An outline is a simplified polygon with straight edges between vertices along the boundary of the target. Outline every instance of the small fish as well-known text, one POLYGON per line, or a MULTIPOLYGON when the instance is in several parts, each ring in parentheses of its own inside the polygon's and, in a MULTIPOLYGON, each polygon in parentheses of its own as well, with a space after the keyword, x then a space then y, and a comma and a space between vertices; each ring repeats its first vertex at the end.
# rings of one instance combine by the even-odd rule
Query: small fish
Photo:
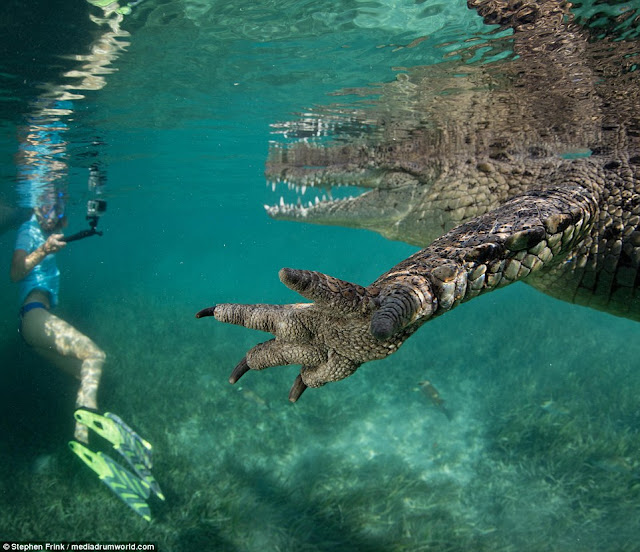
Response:
POLYGON ((237 389, 242 395, 245 399, 253 403, 259 407, 265 408, 269 408, 267 401, 261 396, 252 390, 245 388, 241 387, 237 389))
POLYGON ((449 410, 445 406, 444 401, 435 387, 430 381, 425 380, 418 383, 423 393, 428 397, 432 404, 438 408, 447 418, 450 422, 452 420, 452 416, 449 410))
POLYGON ((598 468, 611 473, 616 473, 629 476, 633 479, 637 479, 640 478, 640 473, 636 464, 631 462, 629 458, 619 457, 613 457, 594 462, 592 465, 598 468))
POLYGON ((567 410, 558 406, 552 398, 543 402, 540 406, 543 410, 552 415, 566 416, 570 413, 567 410))

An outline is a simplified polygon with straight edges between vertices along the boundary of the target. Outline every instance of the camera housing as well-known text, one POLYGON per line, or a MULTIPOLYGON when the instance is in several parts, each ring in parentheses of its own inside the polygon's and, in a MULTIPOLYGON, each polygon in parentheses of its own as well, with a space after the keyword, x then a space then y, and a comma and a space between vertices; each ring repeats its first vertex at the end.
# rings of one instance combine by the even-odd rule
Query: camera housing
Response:
POLYGON ((94 199, 87 202, 87 217, 98 217, 102 215, 106 211, 107 207, 107 201, 99 199, 94 199))

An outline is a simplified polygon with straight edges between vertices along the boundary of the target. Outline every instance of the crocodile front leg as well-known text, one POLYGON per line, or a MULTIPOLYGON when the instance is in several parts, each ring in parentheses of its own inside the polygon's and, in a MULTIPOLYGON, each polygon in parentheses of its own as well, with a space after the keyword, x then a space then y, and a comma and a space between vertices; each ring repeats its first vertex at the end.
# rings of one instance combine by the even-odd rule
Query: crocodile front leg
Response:
POLYGON ((276 338, 253 347, 232 372, 229 382, 234 383, 248 371, 281 365, 300 364, 302 368, 290 392, 289 399, 295 402, 307 387, 316 387, 348 377, 363 363, 390 355, 425 322, 482 293, 514 282, 563 260, 591 230, 597 211, 597 198, 580 185, 547 189, 514 198, 493 211, 459 226, 399 264, 366 288, 316 272, 282 269, 279 276, 283 283, 312 302, 286 305, 266 305, 222 304, 202 310, 195 317, 213 316, 220 321, 272 333, 276 338))

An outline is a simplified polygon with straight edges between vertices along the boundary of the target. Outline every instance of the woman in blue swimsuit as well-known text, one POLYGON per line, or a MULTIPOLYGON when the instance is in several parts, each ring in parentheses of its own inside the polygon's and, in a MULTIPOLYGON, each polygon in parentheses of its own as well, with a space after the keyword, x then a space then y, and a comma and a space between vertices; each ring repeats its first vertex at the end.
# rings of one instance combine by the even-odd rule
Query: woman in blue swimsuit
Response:
MULTIPOLYGON (((79 378, 80 386, 75 405, 97 409, 97 392, 106 355, 94 342, 68 323, 49 311, 58 303, 59 273, 54 254, 66 245, 60 232, 65 224, 63 200, 51 194, 35 209, 33 216, 20 227, 11 264, 11 279, 20 284, 21 316, 21 333, 25 341, 44 357, 52 361, 58 368, 79 378)), ((76 423, 75 438, 83 442, 88 442, 88 428, 76 423)))

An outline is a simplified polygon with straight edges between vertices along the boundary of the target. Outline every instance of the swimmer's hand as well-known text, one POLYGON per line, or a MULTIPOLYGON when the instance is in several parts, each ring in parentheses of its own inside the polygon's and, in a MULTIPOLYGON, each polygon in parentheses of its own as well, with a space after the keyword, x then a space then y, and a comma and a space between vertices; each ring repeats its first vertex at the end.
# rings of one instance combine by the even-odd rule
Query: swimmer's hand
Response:
POLYGON ((24 278, 50 254, 54 254, 67 245, 62 239, 64 238, 63 234, 51 234, 43 244, 30 253, 21 249, 16 249, 13 255, 10 272, 11 281, 18 282, 24 278))
POLYGON ((62 241, 64 237, 63 234, 51 234, 46 241, 42 246, 43 250, 47 255, 55 253, 61 249, 66 246, 66 242, 62 241))

